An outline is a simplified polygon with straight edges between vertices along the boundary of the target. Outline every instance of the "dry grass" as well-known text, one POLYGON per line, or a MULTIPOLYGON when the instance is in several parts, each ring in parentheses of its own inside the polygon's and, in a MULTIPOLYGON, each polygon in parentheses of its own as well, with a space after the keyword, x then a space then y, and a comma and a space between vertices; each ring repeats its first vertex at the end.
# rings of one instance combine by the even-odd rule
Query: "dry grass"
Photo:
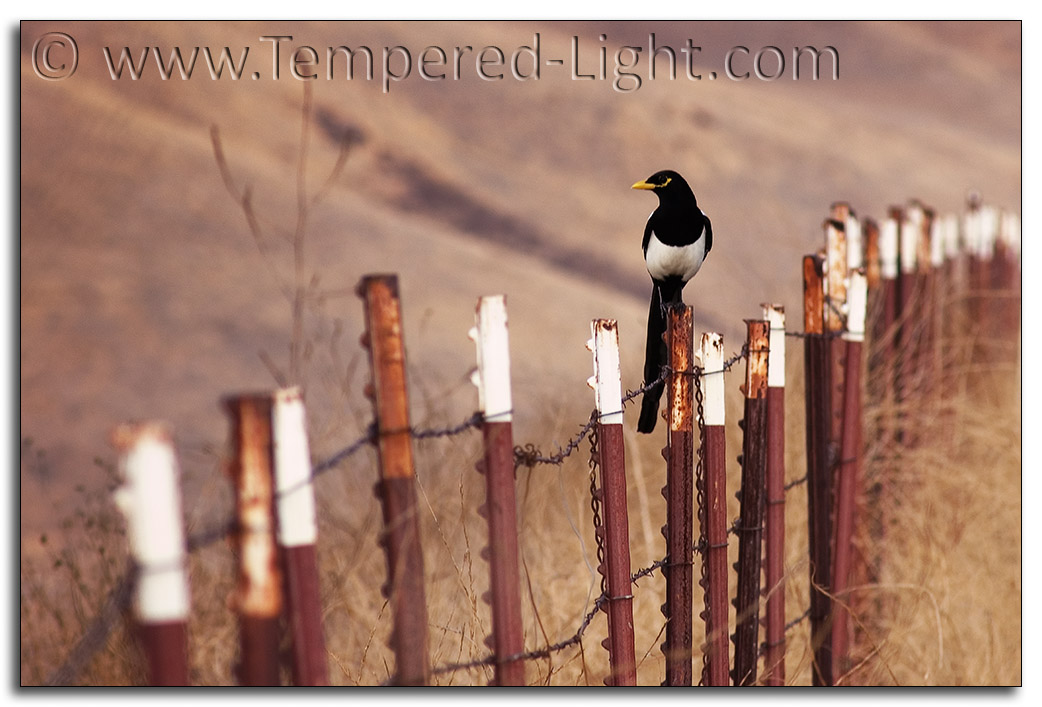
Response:
MULTIPOLYGON (((978 331, 967 329, 944 343, 949 355, 942 375, 897 411, 907 419, 915 446, 884 445, 869 432, 866 445, 865 489, 889 469, 887 492, 863 497, 857 555, 879 570, 865 574, 846 599, 855 613, 854 668, 842 682, 869 685, 1008 685, 1020 683, 1020 494, 1019 347, 1007 339, 990 342, 978 331)), ((481 596, 488 589, 487 565, 479 556, 486 542, 486 526, 475 510, 483 500, 483 478, 472 468, 480 453, 477 435, 417 442, 417 487, 421 514, 433 666, 485 657, 490 613, 481 596)), ((381 515, 372 491, 375 461, 368 451, 317 481, 321 525, 319 548, 324 623, 332 682, 347 685, 378 685, 392 677, 394 661, 387 644, 392 619, 379 590, 386 564, 377 542, 381 515)), ((525 647, 537 648, 572 635, 599 592, 588 490, 587 445, 560 466, 520 467, 517 480, 525 647)), ((23 538, 21 679, 25 685, 44 682, 90 622, 106 590, 115 583, 124 566, 122 526, 106 496, 84 497, 80 512, 66 522, 64 539, 23 538)), ((194 601, 190 631, 192 676, 197 685, 233 684, 238 631, 224 598, 230 593, 234 558, 225 542, 194 553, 190 565, 194 601)), ((662 550, 661 461, 655 443, 630 436, 628 442, 633 569, 658 560, 662 550)), ((529 684, 599 685, 608 672, 604 619, 598 615, 578 645, 527 665, 529 684)), ((640 581, 634 604, 639 684, 658 685, 662 676, 663 580, 659 574, 640 581)), ((87 685, 140 684, 142 663, 125 624, 118 624, 78 680, 87 685)), ((805 486, 792 489, 787 506, 787 618, 799 617, 807 603, 805 486)), ((789 357, 795 384, 788 390, 788 477, 803 475, 799 345, 789 357)), ((808 628, 805 622, 791 631, 787 655, 787 682, 809 684, 808 628)), ((441 685, 486 684, 492 676, 489 667, 437 673, 434 682, 441 685)), ((565 422, 548 400, 542 440, 565 440, 579 427, 565 422)), ((729 425, 729 489, 738 489, 738 426, 729 425)), ((869 388, 865 430, 877 430, 887 412, 869 388)), ((729 383, 729 420, 738 418, 737 375, 729 383)))

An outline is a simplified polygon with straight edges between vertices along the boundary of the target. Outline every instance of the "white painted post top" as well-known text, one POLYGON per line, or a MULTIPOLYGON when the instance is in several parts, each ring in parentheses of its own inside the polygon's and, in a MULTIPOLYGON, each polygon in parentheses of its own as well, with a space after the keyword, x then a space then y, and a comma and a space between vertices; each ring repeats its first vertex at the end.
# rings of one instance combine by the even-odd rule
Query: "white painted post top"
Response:
POLYGON ((981 239, 980 246, 981 250, 980 255, 982 259, 991 259, 994 253, 995 243, 998 238, 999 232, 999 211, 995 206, 985 205, 980 208, 981 228, 980 235, 981 239))
POLYGON ((276 507, 279 544, 283 547, 296 547, 316 544, 317 540, 317 525, 304 401, 298 386, 278 390, 274 395, 272 416, 276 491, 276 507))
POLYGON ((611 319, 596 319, 591 322, 592 337, 587 343, 587 347, 593 354, 594 375, 587 382, 594 391, 596 407, 601 424, 622 424, 623 419, 621 369, 617 320, 611 319))
POLYGON ((124 483, 114 494, 114 501, 126 517, 130 551, 139 568, 139 576, 134 599, 134 609, 138 620, 146 624, 187 620, 189 609, 189 593, 184 564, 186 556, 178 466, 169 429, 165 424, 157 422, 122 424, 114 430, 113 441, 119 452, 118 468, 124 483))
POLYGON ((1001 238, 1005 245, 1014 254, 1019 257, 1021 249, 1021 229, 1020 218, 1015 212, 1003 211, 1001 215, 1001 238))
POLYGON ((881 224, 879 239, 879 249, 881 277, 888 280, 896 279, 898 272, 898 243, 899 225, 896 219, 888 218, 881 224))
POLYGON ((700 342, 699 355, 703 370, 699 380, 702 391, 702 405, 705 425, 716 425, 721 426, 725 424, 724 372, 723 368, 724 358, 722 334, 713 332, 707 332, 702 334, 700 342))
POLYGON ((963 248, 966 253, 973 256, 979 256, 981 249, 981 218, 979 209, 973 209, 965 213, 963 219, 963 248))
POLYGON ((784 307, 779 304, 762 303, 763 318, 769 322, 770 329, 769 338, 768 375, 768 387, 785 388, 785 318, 784 307))
POLYGON ((859 268, 863 266, 863 244, 861 224, 857 217, 852 212, 846 220, 845 226, 847 241, 847 261, 848 271, 859 268))
POLYGON ((843 338, 848 341, 860 342, 864 340, 867 296, 867 279, 861 271, 854 271, 849 274, 848 293, 848 302, 849 306, 847 324, 847 330, 843 333, 843 338))
POLYGON ((902 273, 914 273, 917 268, 917 260, 918 248, 921 231, 921 210, 910 208, 900 226, 900 268, 902 273))
POLYGON ((510 383, 510 361, 505 294, 480 297, 476 313, 476 326, 469 331, 470 338, 475 341, 477 348, 477 369, 472 379, 478 390, 479 409, 488 422, 512 422, 512 401, 510 383))
POLYGON ((935 268, 939 268, 944 265, 945 253, 945 231, 946 227, 945 220, 939 216, 934 218, 931 224, 930 245, 930 249, 931 265, 935 268))

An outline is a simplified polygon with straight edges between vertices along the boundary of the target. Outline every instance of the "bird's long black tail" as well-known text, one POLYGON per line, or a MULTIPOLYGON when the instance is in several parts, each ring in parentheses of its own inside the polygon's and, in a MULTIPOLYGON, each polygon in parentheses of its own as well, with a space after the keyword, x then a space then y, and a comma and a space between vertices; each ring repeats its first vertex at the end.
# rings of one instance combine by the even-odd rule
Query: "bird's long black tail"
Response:
MULTIPOLYGON (((648 317, 644 379, 646 385, 660 377, 663 365, 667 362, 666 347, 663 337, 666 327, 665 315, 659 287, 654 284, 648 317)), ((639 433, 650 433, 654 430, 658 417, 659 404, 664 388, 664 383, 660 383, 644 391, 637 428, 639 433)))

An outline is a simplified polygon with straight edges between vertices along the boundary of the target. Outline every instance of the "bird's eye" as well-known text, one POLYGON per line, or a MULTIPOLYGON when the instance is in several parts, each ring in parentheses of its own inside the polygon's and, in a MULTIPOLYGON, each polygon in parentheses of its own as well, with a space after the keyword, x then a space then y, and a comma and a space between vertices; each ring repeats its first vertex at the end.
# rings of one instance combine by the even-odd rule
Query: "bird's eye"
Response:
POLYGON ((668 177, 663 177, 661 180, 661 186, 665 186, 669 184, 672 178, 668 177))

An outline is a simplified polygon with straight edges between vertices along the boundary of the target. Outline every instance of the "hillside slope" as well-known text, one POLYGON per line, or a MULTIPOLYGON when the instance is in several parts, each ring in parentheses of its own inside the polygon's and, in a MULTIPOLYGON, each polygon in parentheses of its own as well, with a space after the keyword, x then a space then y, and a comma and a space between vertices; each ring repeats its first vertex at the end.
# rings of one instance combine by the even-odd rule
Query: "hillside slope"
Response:
POLYGON ((686 294, 700 329, 720 329, 729 352, 740 347, 741 319, 758 315, 760 301, 781 301, 798 312, 798 257, 818 247, 821 222, 832 200, 849 200, 861 213, 880 214, 913 195, 943 210, 957 209, 967 189, 979 188, 990 202, 1020 210, 1020 35, 1017 23, 966 24, 794 23, 353 23, 27 23, 22 24, 21 185, 21 435, 45 456, 25 455, 22 471, 22 531, 52 528, 70 482, 101 484, 94 458, 112 459, 106 438, 112 425, 127 418, 161 417, 175 424, 187 477, 195 485, 210 477, 227 432, 217 397, 274 385, 260 352, 285 367, 290 336, 290 306, 283 292, 293 269, 287 238, 296 224, 302 83, 290 77, 287 59, 280 80, 270 80, 271 46, 261 35, 293 35, 287 45, 356 46, 412 48, 497 45, 508 53, 539 35, 544 58, 567 58, 573 40, 581 50, 582 73, 596 72, 597 49, 609 46, 608 80, 575 80, 544 65, 539 81, 480 81, 471 66, 460 81, 427 82, 414 75, 383 93, 379 81, 316 80, 306 192, 316 193, 336 161, 338 141, 346 134, 354 141, 345 168, 307 222, 306 270, 326 296, 309 312, 306 330, 312 349, 307 381, 319 453, 353 439, 364 423, 360 306, 351 289, 366 272, 397 272, 401 279, 407 343, 417 419, 436 411, 448 421, 465 418, 476 402, 466 377, 474 358, 466 333, 480 294, 507 293, 520 439, 551 408, 580 422, 590 407, 588 321, 599 315, 620 320, 625 387, 639 386, 648 279, 638 249, 644 222, 655 200, 628 185, 665 166, 685 173, 713 221, 716 239, 710 259, 686 294), (611 89, 611 57, 625 43, 648 46, 648 32, 679 50, 687 37, 702 46, 698 67, 718 71, 728 47, 833 45, 841 60, 839 81, 647 81, 634 93, 611 89), (111 80, 102 49, 160 47, 165 57, 173 46, 249 47, 261 80, 159 79, 153 63, 140 80, 111 80), (36 78, 28 58, 36 36, 55 29, 70 33, 81 46, 78 72, 63 82, 36 78), (238 188, 249 186, 265 236, 262 255, 221 180, 209 134, 218 128, 238 188))

